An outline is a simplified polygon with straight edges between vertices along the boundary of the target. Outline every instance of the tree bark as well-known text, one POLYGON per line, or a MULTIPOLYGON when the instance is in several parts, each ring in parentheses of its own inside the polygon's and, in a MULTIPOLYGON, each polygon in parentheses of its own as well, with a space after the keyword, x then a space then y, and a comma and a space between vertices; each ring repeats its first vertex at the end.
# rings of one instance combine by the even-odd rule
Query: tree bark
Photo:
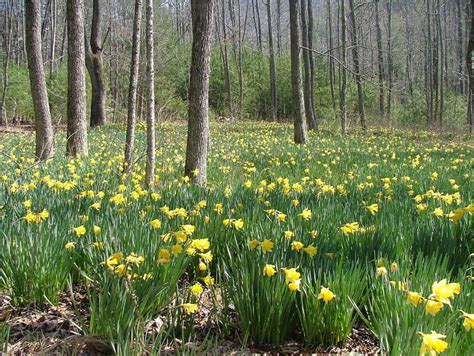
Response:
POLYGON ((431 16, 431 0, 426 0, 427 22, 426 48, 426 56, 425 54, 426 62, 425 68, 426 74, 426 83, 425 88, 427 100, 427 125, 430 126, 433 121, 433 92, 434 88, 433 83, 433 53, 432 49, 431 16))
POLYGON ((99 41, 102 17, 100 4, 100 0, 93 0, 93 13, 91 31, 89 46, 86 46, 86 64, 91 80, 92 94, 91 107, 90 126, 95 127, 105 125, 107 121, 106 116, 106 94, 105 77, 103 67, 103 61, 102 57, 103 49, 99 41))
POLYGON ((128 103, 127 126, 125 149, 125 158, 123 170, 127 172, 132 169, 135 138, 136 117, 137 105, 137 89, 139 73, 141 25, 142 17, 142 0, 135 0, 135 7, 133 31, 132 44, 132 50, 130 68, 128 103))
POLYGON ((474 4, 474 0, 471 0, 470 23, 469 40, 467 49, 466 54, 466 61, 467 69, 469 77, 469 100, 468 104, 469 108, 468 113, 467 122, 469 129, 469 131, 472 135, 474 127, 473 113, 474 105, 474 67, 473 69, 474 61, 474 4))
POLYGON ((358 110, 360 122, 361 126, 364 131, 367 131, 367 126, 365 116, 365 102, 363 86, 362 82, 361 69, 359 59, 358 44, 357 33, 357 29, 355 17, 354 4, 354 0, 349 0, 349 7, 351 24, 352 30, 351 29, 352 52, 353 61, 355 73, 355 79, 357 88, 358 96, 358 110))
POLYGON ((210 55, 212 31, 212 22, 215 3, 215 0, 191 0, 191 8, 193 32, 192 55, 191 61, 190 76, 187 143, 186 154, 185 173, 191 180, 195 184, 205 185, 207 181, 207 168, 208 144, 210 140, 208 115, 209 107, 208 99, 210 68, 210 55))
MULTIPOLYGON (((277 0, 277 45, 278 55, 281 56, 282 52, 282 43, 281 24, 281 0, 277 0)), ((272 0, 267 0, 270 1, 272 0)))
POLYGON ((464 68, 464 50, 463 52, 464 44, 464 39, 463 22, 462 17, 461 4, 462 0, 457 0, 456 3, 457 30, 457 34, 458 40, 457 39, 458 50, 458 58, 459 62, 458 69, 459 73, 458 74, 459 79, 458 80, 458 92, 463 95, 465 92, 464 68))
POLYGON ((383 118, 385 114, 384 95, 385 97, 384 90, 384 67, 383 52, 382 37, 382 33, 380 25, 379 6, 379 0, 375 0, 374 4, 375 6, 375 11, 376 33, 377 40, 378 62, 378 68, 379 90, 379 109, 381 117, 383 118))
POLYGON ((438 122, 440 128, 442 128, 443 123, 444 103, 444 49, 442 28, 441 17, 441 5, 439 0, 437 0, 436 26, 437 40, 438 56, 438 60, 436 64, 438 68, 438 75, 439 97, 438 122))
POLYGON ((300 28, 298 10, 299 0, 289 0, 290 16, 290 31, 291 53, 291 67, 292 89, 292 109, 294 120, 294 142, 297 144, 306 144, 308 139, 307 128, 307 124, 305 118, 305 110, 303 89, 302 80, 300 50, 300 28))
POLYGON ((341 123, 341 131, 344 136, 347 132, 346 104, 346 82, 347 78, 346 69, 346 30, 345 7, 345 0, 340 0, 339 10, 340 12, 340 24, 341 22, 340 30, 341 44, 340 48, 341 54, 341 59, 339 67, 340 69, 340 85, 339 100, 339 104, 341 123))
POLYGON ((311 109, 312 115, 314 120, 312 129, 318 130, 318 118, 315 107, 316 106, 315 101, 314 85, 315 79, 315 66, 314 53, 312 52, 313 48, 313 35, 314 27, 313 4, 313 0, 307 0, 308 24, 308 47, 310 50, 308 54, 309 55, 310 73, 310 87, 309 87, 311 102, 311 109))
POLYGON ((303 53, 302 51, 304 70, 304 98, 305 114, 307 125, 310 130, 316 130, 316 119, 313 106, 313 101, 311 89, 312 83, 311 84, 312 78, 311 71, 310 58, 311 52, 307 50, 309 47, 309 38, 307 12, 307 4, 306 0, 301 0, 301 5, 300 9, 301 17, 302 35, 302 39, 303 53))
POLYGON ((67 121, 67 154, 73 156, 78 156, 88 153, 87 138, 86 107, 86 97, 85 74, 84 68, 85 64, 84 27, 84 4, 83 0, 67 0, 67 24, 68 46, 68 95, 67 110, 68 114, 67 121))
POLYGON ((41 7, 40 0, 25 0, 26 32, 26 43, 31 92, 35 116, 35 127, 36 131, 35 144, 35 155, 37 160, 45 160, 51 157, 53 153, 53 131, 44 71, 42 56, 41 39, 41 7))
POLYGON ((7 125, 8 123, 7 113, 6 106, 6 101, 9 83, 8 69, 9 67, 12 37, 12 11, 13 1, 7 1, 5 5, 4 14, 4 20, 3 47, 4 53, 2 57, 3 66, 2 89, 2 96, 0 104, 0 125, 7 125))
POLYGON ((50 58, 49 75, 52 79, 52 75, 55 68, 55 58, 56 52, 55 54, 56 44, 57 22, 57 9, 56 0, 52 0, 51 7, 51 39, 50 58))
POLYGON ((267 0, 266 6, 267 10, 268 37, 269 45, 269 58, 270 82, 271 104, 271 112, 272 120, 275 121, 277 120, 277 101, 276 78, 276 72, 275 59, 273 39, 272 18, 271 11, 271 0, 267 0))
POLYGON ((225 0, 222 0, 222 7, 221 11, 222 17, 221 21, 222 21, 223 46, 223 59, 224 75, 224 79, 227 97, 227 114, 233 118, 233 107, 232 92, 230 74, 228 55, 227 39, 226 20, 225 4, 225 0))
POLYGON ((147 58, 147 136, 147 153, 146 166, 145 183, 147 188, 153 188, 155 180, 155 105, 154 82, 154 49, 153 26, 154 19, 153 10, 153 0, 146 0, 146 36, 147 58))
POLYGON ((335 113, 336 109, 335 90, 334 91, 335 81, 335 67, 333 55, 333 47, 334 45, 333 40, 332 23, 331 4, 331 0, 327 0, 328 22, 328 42, 329 47, 328 51, 329 57, 329 75, 330 85, 331 99, 334 111, 335 113))
POLYGON ((260 0, 252 0, 252 12, 255 31, 257 43, 257 47, 258 47, 260 53, 264 52, 263 51, 262 39, 261 28, 260 13, 259 15, 258 1, 260 0))

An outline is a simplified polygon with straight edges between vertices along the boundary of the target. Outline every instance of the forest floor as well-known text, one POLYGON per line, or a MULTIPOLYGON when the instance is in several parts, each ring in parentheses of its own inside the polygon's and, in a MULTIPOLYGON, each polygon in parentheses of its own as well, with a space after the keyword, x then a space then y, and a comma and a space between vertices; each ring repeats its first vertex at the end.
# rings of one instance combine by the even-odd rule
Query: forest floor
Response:
POLYGON ((157 124, 156 187, 144 188, 146 126, 138 123, 135 167, 129 175, 121 173, 125 127, 114 125, 89 131, 89 155, 73 159, 65 157, 66 134, 58 129, 55 139, 55 157, 42 165, 33 162, 33 132, 19 127, 0 134, 0 350, 12 354, 138 354, 175 353, 294 354, 418 354, 421 348, 430 350, 429 340, 436 339, 449 355, 474 354, 474 218, 474 148, 469 135, 376 128, 366 134, 356 130, 345 136, 332 129, 310 134, 307 146, 294 145, 292 125, 256 122, 212 122, 207 188, 189 185, 189 177, 182 177, 185 153, 186 129, 183 122, 164 122, 157 124))
MULTIPOLYGON (((82 289, 77 288, 71 293, 61 293, 59 302, 55 305, 46 305, 41 308, 25 307, 12 307, 10 297, 6 294, 0 295, 0 322, 6 322, 9 327, 9 339, 6 352, 10 354, 62 354, 103 355, 112 354, 113 350, 107 342, 98 337, 92 336, 85 336, 78 325, 80 319, 85 320, 90 317, 89 308, 86 292, 82 289)), ((218 342, 209 343, 206 337, 213 334, 217 339, 218 330, 208 323, 210 310, 202 310, 194 317, 194 327, 200 332, 198 338, 192 342, 184 343, 181 339, 168 340, 160 346, 160 353, 171 354, 179 352, 222 354, 297 354, 328 355, 380 355, 381 351, 377 341, 364 324, 359 322, 354 327, 347 340, 343 345, 326 347, 310 347, 301 342, 289 341, 282 345, 249 345, 243 348, 238 330, 234 330, 233 334, 218 342)), ((158 318, 149 324, 147 332, 156 332, 164 322, 158 318)), ((239 323, 234 319, 235 324, 239 323)))

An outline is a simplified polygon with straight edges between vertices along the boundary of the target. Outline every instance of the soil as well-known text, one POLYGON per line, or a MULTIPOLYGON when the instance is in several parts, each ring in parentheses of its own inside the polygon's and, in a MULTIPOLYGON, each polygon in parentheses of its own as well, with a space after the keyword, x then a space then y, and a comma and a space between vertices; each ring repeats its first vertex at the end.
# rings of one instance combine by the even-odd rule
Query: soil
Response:
MULTIPOLYGON (((0 294, 0 324, 6 324, 10 329, 7 351, 9 355, 44 354, 113 355, 112 347, 105 341, 93 336, 85 335, 82 329, 88 327, 89 312, 87 294, 83 288, 76 288, 73 292, 74 304, 69 293, 61 293, 57 305, 45 305, 39 308, 31 307, 16 307, 12 305, 10 297, 6 294, 0 294)), ((258 346, 254 345, 242 346, 241 339, 236 329, 226 338, 204 349, 206 354, 219 354, 274 355, 278 354, 293 355, 299 354, 312 355, 378 355, 382 354, 377 341, 373 335, 362 323, 358 323, 354 328, 346 343, 340 346, 322 347, 309 347, 299 342, 288 342, 282 345, 268 345, 258 346)), ((195 353, 203 353, 203 347, 204 339, 210 335, 218 336, 215 324, 212 320, 210 309, 204 306, 194 318, 194 325, 198 341, 184 343, 179 339, 170 340, 160 348, 160 352, 170 354, 178 353, 176 347, 195 353)), ((160 317, 147 323, 144 331, 151 334, 158 331, 164 323, 160 317)))

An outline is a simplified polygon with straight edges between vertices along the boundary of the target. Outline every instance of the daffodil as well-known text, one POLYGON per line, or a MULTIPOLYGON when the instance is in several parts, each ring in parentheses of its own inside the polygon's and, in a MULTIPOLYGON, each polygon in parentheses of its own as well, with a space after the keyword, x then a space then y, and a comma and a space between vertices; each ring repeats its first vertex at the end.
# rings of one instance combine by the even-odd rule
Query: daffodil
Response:
POLYGON ((215 281, 213 277, 211 276, 205 276, 203 280, 206 286, 210 286, 214 285, 215 281))
POLYGON ((260 242, 259 241, 254 239, 254 240, 249 241, 248 245, 250 249, 254 250, 255 249, 260 245, 260 242))
POLYGON ((191 235, 195 232, 195 226, 188 224, 184 225, 181 225, 181 229, 186 233, 186 235, 190 236, 191 235))
POLYGON ((260 247, 263 253, 270 252, 272 251, 274 244, 271 240, 269 240, 267 239, 260 243, 260 247))
POLYGON ((202 285, 198 282, 189 287, 189 289, 194 296, 198 296, 203 293, 204 290, 202 285))
POLYGON ((335 298, 337 296, 330 290, 322 286, 319 294, 318 295, 318 299, 320 299, 327 303, 335 298))
POLYGON ((383 277, 387 276, 388 272, 386 268, 387 267, 382 266, 381 267, 377 267, 376 272, 376 276, 380 276, 383 277))
POLYGON ((79 226, 74 228, 73 229, 75 233, 78 237, 82 236, 86 234, 86 229, 83 225, 79 226))
POLYGON ((425 307, 426 314, 435 315, 443 308, 443 303, 433 300, 427 300, 425 307))
POLYGON ((462 315, 463 319, 464 317, 463 325, 466 331, 468 332, 472 330, 474 330, 474 314, 470 314, 463 311, 461 311, 462 315))
POLYGON ((210 251, 209 251, 205 253, 200 253, 199 255, 201 259, 207 263, 212 262, 213 258, 212 252, 210 251))
POLYGON ((290 291, 294 292, 299 291, 300 291, 301 279, 299 279, 292 281, 287 284, 290 291))
POLYGON ((113 270, 115 266, 116 266, 122 261, 123 257, 123 253, 122 252, 118 252, 114 254, 107 258, 106 262, 106 266, 110 269, 113 270))
POLYGON ((312 214, 311 210, 307 209, 305 209, 299 214, 298 214, 302 219, 306 220, 310 220, 312 216, 312 214))
POLYGON ((298 269, 294 268, 283 268, 283 270, 285 274, 285 280, 287 284, 293 282, 300 279, 301 275, 301 273, 296 270, 298 269))
POLYGON ((453 298, 456 293, 456 295, 460 294, 461 288, 460 283, 447 283, 447 279, 444 279, 438 282, 434 282, 432 286, 432 295, 429 297, 435 297, 433 298, 442 303, 450 305, 450 298, 453 298))
POLYGON ((372 215, 376 215, 376 213, 377 213, 379 209, 378 204, 372 204, 370 205, 365 207, 370 214, 372 215))
POLYGON ((316 255, 318 250, 317 247, 316 247, 312 245, 308 245, 308 246, 303 248, 303 251, 312 257, 316 255))
POLYGON ((144 257, 142 256, 137 255, 137 254, 132 252, 129 256, 126 257, 125 261, 130 264, 137 266, 144 262, 144 257))
POLYGON ((422 338, 422 344, 420 350, 420 354, 423 355, 429 354, 431 356, 436 355, 445 351, 448 347, 448 343, 442 339, 446 339, 446 335, 439 334, 434 331, 431 331, 431 334, 425 334, 421 332, 419 334, 422 338))
POLYGON ((407 294, 407 302, 412 305, 417 306, 420 304, 423 299, 422 295, 420 294, 421 293, 408 291, 407 294))
POLYGON ((69 250, 74 249, 75 249, 76 245, 76 243, 74 242, 69 242, 67 243, 66 243, 64 247, 69 250))
POLYGON ((192 240, 191 244, 191 248, 192 247, 201 252, 203 252, 209 249, 210 247, 210 243, 208 239, 206 238, 204 239, 196 239, 192 240))
POLYGON ((298 241, 293 241, 291 244, 292 250, 298 251, 302 250, 304 246, 303 243, 302 243, 298 241))
POLYGON ((198 311, 198 306, 197 304, 187 303, 183 303, 185 304, 181 304, 181 306, 187 314, 192 314, 198 311))
POLYGON ((270 277, 274 276, 276 273, 275 265, 270 264, 266 264, 264 267, 263 272, 264 275, 270 277))
POLYGON ((162 224, 161 220, 157 219, 153 219, 155 220, 150 221, 150 225, 153 229, 157 229, 161 228, 162 224))

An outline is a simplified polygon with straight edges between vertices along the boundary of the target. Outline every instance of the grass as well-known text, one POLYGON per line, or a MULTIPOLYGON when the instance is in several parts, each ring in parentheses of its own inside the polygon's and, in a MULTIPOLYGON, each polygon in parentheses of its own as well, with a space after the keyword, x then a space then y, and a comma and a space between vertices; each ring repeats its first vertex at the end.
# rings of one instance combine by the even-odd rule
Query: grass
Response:
MULTIPOLYGON (((205 308, 217 335, 206 334, 206 343, 213 344, 237 331, 244 345, 277 345, 293 339, 311 346, 344 344, 358 318, 367 325, 387 353, 418 352, 424 339, 417 334, 435 331, 446 336, 448 354, 472 354, 474 333, 464 326, 471 321, 459 311, 474 314, 471 254, 474 248, 472 172, 474 150, 466 137, 451 138, 437 133, 377 129, 366 135, 356 131, 345 137, 328 130, 311 134, 308 146, 293 145, 290 125, 251 122, 212 124, 212 148, 209 160, 209 186, 205 189, 189 185, 183 173, 186 128, 182 124, 166 122, 158 124, 157 183, 153 193, 144 189, 144 159, 139 159, 132 174, 121 175, 124 127, 111 126, 89 132, 89 156, 70 160, 64 156, 65 133, 57 134, 55 158, 42 165, 33 163, 30 134, 3 134, 0 146, 0 290, 8 291, 14 305, 40 307, 46 302, 58 303, 58 294, 80 284, 87 292, 90 311, 87 320, 82 320, 81 333, 108 341, 117 354, 154 350, 176 338, 193 341, 203 333, 198 323, 205 308), (425 312, 426 303, 442 298, 431 290, 433 283, 445 279, 448 283, 444 291, 449 295, 434 316, 425 312), (156 336, 145 332, 147 324, 160 317, 165 323, 156 336), (406 302, 410 291, 420 293, 424 299, 416 306, 406 302), (336 296, 326 301, 320 294, 324 286, 336 296)), ((139 125, 136 157, 142 157, 145 150, 145 130, 139 125)), ((8 322, 0 327, 2 339, 7 338, 8 322)))

